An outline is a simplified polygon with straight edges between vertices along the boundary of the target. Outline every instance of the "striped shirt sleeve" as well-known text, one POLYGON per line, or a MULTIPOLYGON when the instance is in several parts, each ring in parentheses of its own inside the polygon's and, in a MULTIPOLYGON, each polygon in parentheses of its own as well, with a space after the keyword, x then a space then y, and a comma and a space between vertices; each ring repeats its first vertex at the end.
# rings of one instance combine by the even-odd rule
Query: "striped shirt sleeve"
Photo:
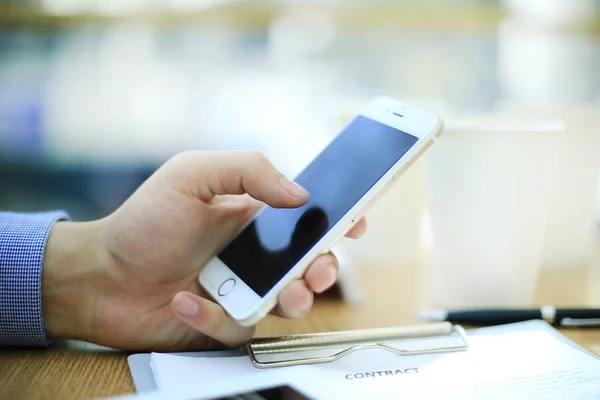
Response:
POLYGON ((52 225, 59 220, 70 220, 69 214, 61 211, 34 213, 22 213, 0 212, 0 346, 47 346, 50 342, 45 334, 42 315, 41 296, 41 285, 42 267, 47 239, 52 225))

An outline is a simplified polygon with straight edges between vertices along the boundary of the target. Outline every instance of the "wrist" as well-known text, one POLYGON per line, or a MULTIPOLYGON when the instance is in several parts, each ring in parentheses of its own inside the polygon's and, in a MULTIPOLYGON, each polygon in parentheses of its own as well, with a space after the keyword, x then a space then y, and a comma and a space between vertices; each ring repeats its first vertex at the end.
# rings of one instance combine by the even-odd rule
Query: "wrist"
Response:
POLYGON ((75 223, 71 222, 56 222, 50 232, 47 242, 42 270, 42 313, 46 335, 49 339, 67 339, 90 340, 93 336, 93 311, 97 298, 95 284, 100 273, 98 252, 98 240, 100 228, 100 222, 75 223))

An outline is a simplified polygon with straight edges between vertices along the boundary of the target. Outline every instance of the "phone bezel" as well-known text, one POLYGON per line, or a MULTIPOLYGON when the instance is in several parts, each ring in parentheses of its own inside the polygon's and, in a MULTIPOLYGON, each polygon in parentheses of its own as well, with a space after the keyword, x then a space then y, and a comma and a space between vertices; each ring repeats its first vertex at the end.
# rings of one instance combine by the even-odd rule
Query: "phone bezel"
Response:
POLYGON ((264 297, 259 296, 224 263, 217 256, 213 257, 201 271, 198 278, 201 285, 215 301, 221 305, 230 316, 243 326, 253 325, 266 315, 276 304, 278 295, 282 288, 293 279, 302 277, 306 269, 319 255, 327 253, 388 189, 394 182, 431 144, 442 133, 443 125, 442 119, 433 114, 386 97, 380 97, 369 102, 357 116, 363 116, 418 137, 417 141, 371 188, 330 230, 264 297), (235 279, 235 285, 227 295, 220 296, 218 292, 221 284, 229 279, 235 279))

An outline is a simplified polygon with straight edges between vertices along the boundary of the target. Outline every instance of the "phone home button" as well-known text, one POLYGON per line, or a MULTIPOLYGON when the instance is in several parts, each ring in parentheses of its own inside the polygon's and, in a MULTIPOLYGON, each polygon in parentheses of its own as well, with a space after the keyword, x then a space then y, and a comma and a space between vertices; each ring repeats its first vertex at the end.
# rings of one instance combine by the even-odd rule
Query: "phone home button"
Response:
POLYGON ((224 296, 228 294, 234 287, 236 283, 236 279, 230 278, 223 282, 220 286, 218 290, 218 294, 221 296, 224 296))

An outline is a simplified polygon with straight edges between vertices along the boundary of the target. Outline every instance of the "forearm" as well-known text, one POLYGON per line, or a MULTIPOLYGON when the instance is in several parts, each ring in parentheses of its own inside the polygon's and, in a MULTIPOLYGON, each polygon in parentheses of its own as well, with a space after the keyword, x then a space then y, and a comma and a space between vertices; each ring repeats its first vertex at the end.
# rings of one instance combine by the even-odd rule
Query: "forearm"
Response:
POLYGON ((89 340, 93 337, 93 325, 94 317, 93 312, 96 308, 98 283, 100 267, 100 258, 98 254, 97 245, 101 222, 74 223, 70 222, 58 222, 54 226, 49 235, 44 258, 42 278, 42 305, 44 326, 48 337, 57 339, 62 338, 89 340))

